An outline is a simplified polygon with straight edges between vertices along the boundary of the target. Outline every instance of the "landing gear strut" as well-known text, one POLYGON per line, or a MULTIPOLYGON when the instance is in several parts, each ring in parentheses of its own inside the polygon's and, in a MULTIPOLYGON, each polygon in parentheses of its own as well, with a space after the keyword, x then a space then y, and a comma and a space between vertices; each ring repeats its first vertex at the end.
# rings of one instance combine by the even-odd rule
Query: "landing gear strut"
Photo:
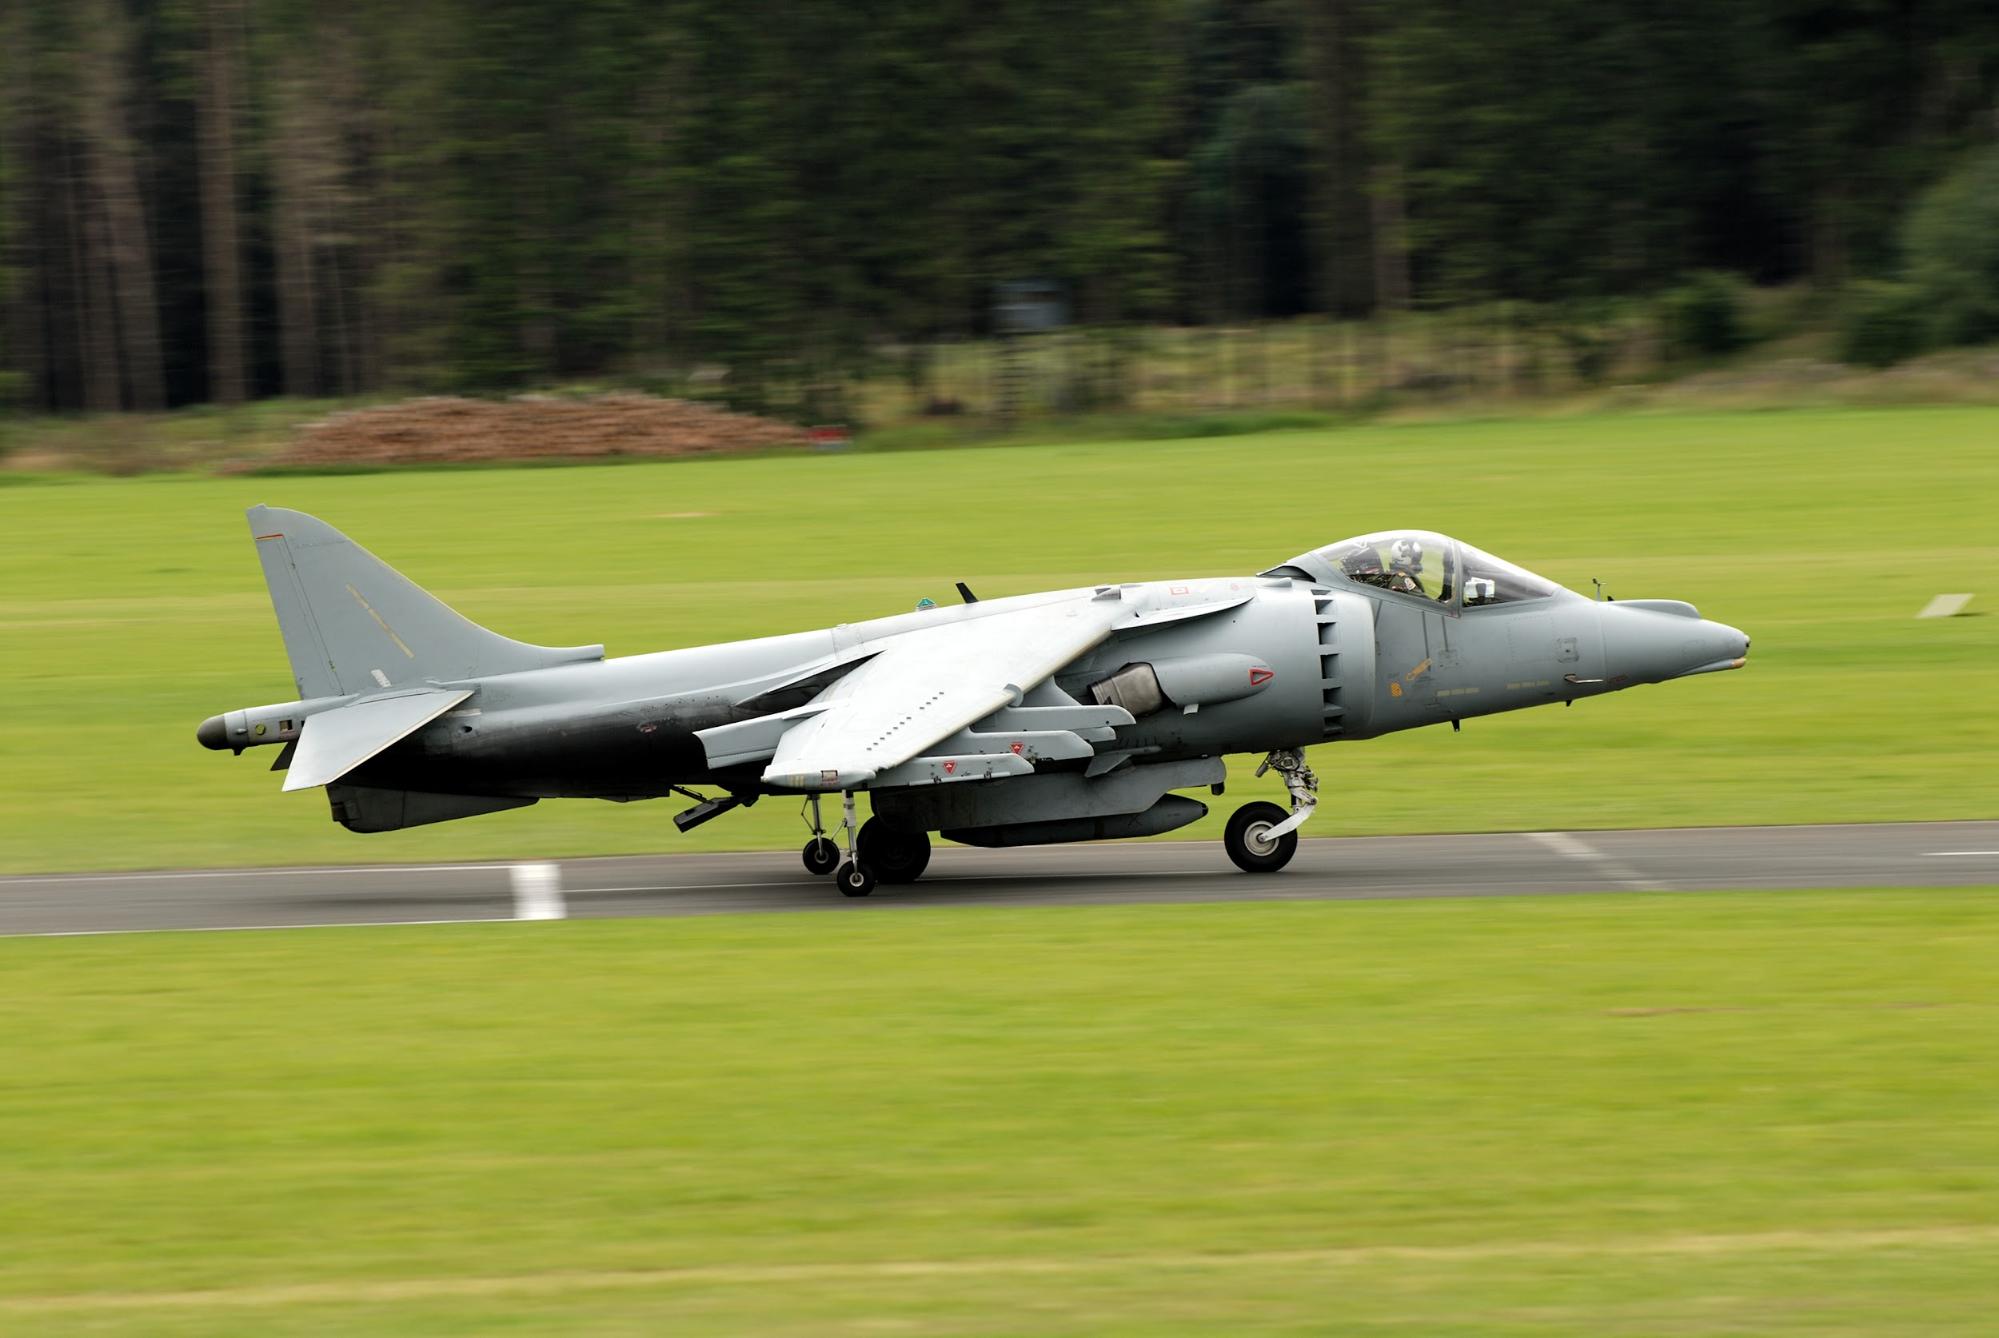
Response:
POLYGON ((1242 806, 1231 818, 1224 833, 1224 846, 1232 862, 1245 872, 1264 873, 1280 871, 1295 855, 1298 843, 1297 830, 1314 813, 1317 803, 1317 778, 1297 749, 1273 750, 1255 772, 1257 776, 1274 769, 1287 786, 1292 806, 1288 817, 1278 805, 1260 801, 1242 806))
POLYGON ((805 820, 813 835, 802 850, 803 865, 809 873, 820 876, 832 873, 840 862, 839 847, 826 837, 820 811, 820 796, 815 793, 807 797, 805 808, 810 810, 810 817, 805 820))
POLYGON ((843 831, 845 836, 846 858, 835 871, 835 881, 843 895, 850 897, 864 897, 870 895, 876 884, 876 874, 861 858, 857 849, 855 800, 851 790, 843 794, 843 831))

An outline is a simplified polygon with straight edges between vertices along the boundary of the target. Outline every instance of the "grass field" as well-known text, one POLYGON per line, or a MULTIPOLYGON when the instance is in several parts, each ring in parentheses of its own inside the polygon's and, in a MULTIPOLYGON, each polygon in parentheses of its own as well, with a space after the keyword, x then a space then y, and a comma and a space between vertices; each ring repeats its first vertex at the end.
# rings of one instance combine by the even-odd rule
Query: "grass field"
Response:
POLYGON ((0 1331, 11 1333, 896 1333, 1921 1334, 1986 1332, 1999 1297, 1999 905, 1986 891, 1884 891, 952 911, 0 941, 0 1145, 7 1149, 0 1229, 0 1331))
MULTIPOLYGON (((587 468, 447 471, 343 477, 71 479, 0 487, 0 639, 7 689, 0 710, 0 870, 506 857, 795 844, 796 807, 774 800, 679 837, 664 806, 565 802, 408 832, 359 838, 334 827, 318 794, 279 795, 267 756, 203 753, 191 733, 205 715, 293 695, 241 508, 259 500, 318 512, 474 618, 512 635, 555 644, 605 641, 614 655, 817 626, 902 610, 964 578, 986 596, 1106 580, 1252 571, 1351 533, 1406 524, 1449 531, 1584 591, 1600 576, 1615 595, 1684 597, 1755 637, 1750 670, 1418 734, 1321 750, 1314 762, 1364 805, 1322 807, 1314 832, 1992 817, 1999 719, 1991 694, 1999 618, 1913 619, 1932 594, 1971 590, 1979 610, 1999 601, 1999 409, 1963 407, 1378 425, 1188 441, 790 457, 587 468)), ((1237 795, 1186 832, 1212 839, 1237 795)))

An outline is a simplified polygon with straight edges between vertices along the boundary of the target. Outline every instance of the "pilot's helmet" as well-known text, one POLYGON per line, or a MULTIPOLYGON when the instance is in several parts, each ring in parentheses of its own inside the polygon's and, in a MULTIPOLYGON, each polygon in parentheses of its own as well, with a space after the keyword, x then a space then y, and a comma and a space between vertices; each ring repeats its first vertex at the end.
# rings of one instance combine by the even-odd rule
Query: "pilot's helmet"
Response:
POLYGON ((1344 571, 1351 575, 1359 575, 1382 572, 1383 568, 1378 552, 1373 545, 1363 545, 1355 553, 1344 559, 1341 565, 1344 571))
POLYGON ((1423 549, 1420 540, 1405 537, 1395 540, 1391 546, 1391 557, 1395 567, 1412 571, 1422 570, 1423 549))

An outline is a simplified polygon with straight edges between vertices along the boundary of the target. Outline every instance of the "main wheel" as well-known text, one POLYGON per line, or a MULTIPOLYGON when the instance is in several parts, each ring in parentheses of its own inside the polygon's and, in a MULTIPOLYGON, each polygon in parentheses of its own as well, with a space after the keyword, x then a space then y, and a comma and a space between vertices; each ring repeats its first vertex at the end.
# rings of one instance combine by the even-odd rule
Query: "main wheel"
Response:
POLYGON ((876 887, 876 876, 866 865, 853 862, 843 862, 835 873, 835 882, 844 896, 851 897, 867 897, 876 887))
POLYGON ((1224 844, 1230 859, 1243 871, 1253 873, 1271 873, 1282 869, 1296 853, 1298 837, 1295 831, 1273 839, 1267 833, 1289 816, 1285 809, 1270 802, 1254 802, 1242 806, 1232 815, 1225 829, 1224 844))
POLYGON ((889 827, 878 818, 872 818, 861 827, 857 837, 857 855, 886 884, 907 884, 915 881, 927 867, 931 852, 929 836, 922 832, 909 833, 889 827))
POLYGON ((805 845, 802 854, 803 865, 809 873, 822 876, 833 872, 840 862, 840 854, 837 844, 823 836, 816 836, 805 845))

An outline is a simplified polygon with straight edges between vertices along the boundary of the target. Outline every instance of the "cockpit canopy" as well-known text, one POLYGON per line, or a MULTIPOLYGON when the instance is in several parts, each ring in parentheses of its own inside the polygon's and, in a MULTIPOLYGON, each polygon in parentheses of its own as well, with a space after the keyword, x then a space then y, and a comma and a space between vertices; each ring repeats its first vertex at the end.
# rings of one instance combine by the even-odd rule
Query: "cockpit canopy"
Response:
POLYGON ((1381 532, 1349 539, 1303 555, 1264 574, 1303 577, 1316 582, 1345 580, 1455 608, 1472 608, 1544 598, 1562 589, 1555 583, 1449 537, 1434 532, 1409 530, 1381 532))

